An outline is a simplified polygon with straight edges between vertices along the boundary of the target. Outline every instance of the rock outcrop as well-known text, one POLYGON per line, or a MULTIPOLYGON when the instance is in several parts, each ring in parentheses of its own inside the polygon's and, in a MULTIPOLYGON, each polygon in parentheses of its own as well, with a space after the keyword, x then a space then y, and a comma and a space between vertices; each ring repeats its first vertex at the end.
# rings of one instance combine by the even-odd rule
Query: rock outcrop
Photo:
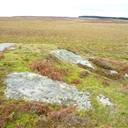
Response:
POLYGON ((78 107, 79 108, 89 109, 91 108, 91 104, 89 100, 89 93, 87 92, 81 92, 77 90, 75 86, 69 85, 65 83, 60 81, 56 81, 52 80, 45 76, 41 76, 41 75, 29 72, 23 72, 19 73, 12 73, 7 76, 5 80, 7 87, 5 91, 5 95, 9 98, 16 99, 24 99, 30 101, 39 101, 43 102, 59 104, 63 105, 74 105, 78 107))
POLYGON ((0 43, 0 52, 2 52, 7 49, 11 49, 14 48, 14 43, 0 43))
POLYGON ((74 53, 65 49, 58 49, 51 51, 51 53, 50 54, 55 57, 59 59, 60 60, 66 61, 72 63, 76 64, 81 65, 84 67, 88 67, 89 68, 94 69, 94 66, 90 63, 92 62, 87 61, 89 60, 81 57, 81 56, 74 53))

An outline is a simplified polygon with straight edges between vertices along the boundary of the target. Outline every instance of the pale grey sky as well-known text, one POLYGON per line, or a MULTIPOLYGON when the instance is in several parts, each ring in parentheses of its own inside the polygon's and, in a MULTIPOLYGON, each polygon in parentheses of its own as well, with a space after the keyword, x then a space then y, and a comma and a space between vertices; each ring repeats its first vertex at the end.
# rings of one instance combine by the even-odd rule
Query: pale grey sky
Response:
POLYGON ((89 15, 94 15, 109 16, 113 16, 128 17, 128 0, 0 0, 0 16, 70 16, 89 15))

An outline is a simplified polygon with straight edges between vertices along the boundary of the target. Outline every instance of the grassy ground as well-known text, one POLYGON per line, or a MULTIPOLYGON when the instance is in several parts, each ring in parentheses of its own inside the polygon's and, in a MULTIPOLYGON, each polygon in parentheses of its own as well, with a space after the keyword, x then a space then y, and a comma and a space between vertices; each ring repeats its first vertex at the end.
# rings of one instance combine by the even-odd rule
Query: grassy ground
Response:
MULTIPOLYGON (((57 48, 65 48, 71 50, 80 54, 86 57, 96 57, 107 58, 115 60, 122 62, 128 63, 128 24, 123 22, 104 22, 98 21, 94 22, 90 21, 86 21, 75 19, 70 19, 66 20, 62 19, 47 19, 40 20, 36 19, 30 20, 21 19, 16 19, 0 20, 0 42, 11 42, 16 43, 16 50, 6 51, 4 53, 4 58, 0 60, 0 76, 3 77, 10 72, 17 71, 31 71, 29 66, 33 61, 48 58, 48 54, 50 50, 57 48)), ((63 69, 67 69, 68 73, 64 77, 64 82, 71 83, 76 80, 79 81, 76 85, 78 89, 83 90, 89 90, 92 94, 91 98, 94 109, 91 111, 81 111, 77 113, 87 121, 86 126, 79 125, 74 127, 81 128, 128 128, 128 89, 127 80, 123 81, 119 80, 114 80, 93 72, 86 76, 81 78, 80 73, 86 70, 74 65, 63 63, 59 63, 53 60, 53 64, 56 68, 63 69), (96 102, 95 98, 99 93, 103 93, 105 95, 110 98, 115 105, 114 108, 105 108, 100 105, 96 102)), ((43 114, 37 114, 37 112, 22 112, 14 107, 7 116, 11 116, 12 117, 7 120, 6 119, 3 127, 8 128, 31 128, 36 127, 35 125, 39 120, 43 114)), ((10 105, 20 106, 18 105, 24 103, 23 101, 19 101, 7 100, 4 96, 4 90, 5 86, 1 80, 0 85, 0 108, 5 108, 10 105)), ((43 120, 48 128, 60 127, 64 128, 72 126, 67 126, 60 121, 49 121, 43 120)), ((3 113, 7 113, 4 111, 0 111, 0 115, 2 118, 3 113)), ((55 110, 56 105, 51 107, 55 110)), ((38 128, 43 126, 40 124, 38 128)))

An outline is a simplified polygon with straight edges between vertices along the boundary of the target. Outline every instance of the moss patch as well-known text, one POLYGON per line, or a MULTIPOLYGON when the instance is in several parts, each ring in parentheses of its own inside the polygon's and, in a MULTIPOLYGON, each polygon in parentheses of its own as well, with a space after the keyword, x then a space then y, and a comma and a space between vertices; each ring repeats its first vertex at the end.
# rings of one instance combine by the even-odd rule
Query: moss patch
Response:
POLYGON ((19 114, 16 114, 14 118, 16 119, 12 121, 10 121, 6 124, 6 128, 10 128, 21 127, 29 128, 33 128, 34 125, 37 119, 37 115, 35 114, 21 113, 17 113, 19 114))

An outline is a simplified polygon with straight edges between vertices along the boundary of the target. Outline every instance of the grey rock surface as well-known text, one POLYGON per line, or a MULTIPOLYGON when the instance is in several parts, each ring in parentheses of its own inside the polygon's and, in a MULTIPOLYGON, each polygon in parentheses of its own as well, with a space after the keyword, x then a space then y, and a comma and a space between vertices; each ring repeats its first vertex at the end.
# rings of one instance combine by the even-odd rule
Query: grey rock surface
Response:
POLYGON ((74 53, 65 49, 55 49, 57 50, 52 50, 50 54, 61 60, 67 61, 71 63, 77 64, 81 64, 80 65, 88 67, 94 69, 94 66, 90 63, 92 62, 90 62, 86 59, 81 57, 81 56, 74 53))
POLYGON ((29 72, 22 72, 20 73, 12 73, 7 76, 5 80, 5 85, 6 83, 7 87, 5 91, 5 95, 9 98, 16 99, 22 99, 30 101, 40 101, 50 103, 54 103, 68 105, 75 105, 79 108, 84 109, 82 108, 87 109, 91 108, 91 104, 89 100, 89 95, 91 95, 87 92, 81 92, 77 90, 75 86, 69 85, 65 83, 60 81, 56 81, 52 80, 45 76, 41 76, 41 75, 29 72))
POLYGON ((125 73, 124 77, 127 78, 128 78, 128 73, 125 73))
POLYGON ((110 74, 113 75, 119 74, 118 73, 118 72, 114 70, 110 70, 110 74))
POLYGON ((98 96, 97 97, 97 101, 103 105, 104 106, 113 106, 113 104, 110 100, 110 99, 101 94, 98 96))
POLYGON ((14 45, 14 43, 0 43, 0 52, 2 52, 7 49, 11 49, 15 47, 13 47, 14 45))

